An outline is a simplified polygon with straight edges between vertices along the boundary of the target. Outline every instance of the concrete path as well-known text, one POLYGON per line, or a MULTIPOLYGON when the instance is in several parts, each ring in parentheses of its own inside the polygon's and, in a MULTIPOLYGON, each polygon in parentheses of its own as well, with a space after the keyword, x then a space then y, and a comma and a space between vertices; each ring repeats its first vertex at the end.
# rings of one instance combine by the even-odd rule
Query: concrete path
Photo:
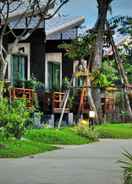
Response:
POLYGON ((132 140, 102 140, 99 142, 87 145, 75 146, 65 146, 64 149, 58 150, 37 155, 33 158, 29 157, 18 159, 0 159, 0 184, 121 184, 121 177, 122 173, 117 160, 121 158, 121 153, 123 149, 127 149, 128 151, 132 152, 132 140))

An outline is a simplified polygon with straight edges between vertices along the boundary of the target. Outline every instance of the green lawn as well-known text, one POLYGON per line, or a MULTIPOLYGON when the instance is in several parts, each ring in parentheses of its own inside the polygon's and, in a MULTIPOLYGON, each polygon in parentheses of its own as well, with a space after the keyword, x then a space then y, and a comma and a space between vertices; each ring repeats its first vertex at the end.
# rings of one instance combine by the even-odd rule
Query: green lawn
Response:
POLYGON ((127 139, 132 138, 132 124, 128 123, 130 124, 125 124, 121 123, 119 124, 107 124, 96 126, 96 128, 95 128, 99 134, 99 137, 102 138, 116 138, 127 139))
POLYGON ((13 139, 3 140, 1 136, 0 137, 0 158, 16 158, 31 155, 48 151, 56 149, 58 149, 59 146, 53 146, 56 144, 64 144, 68 145, 73 144, 77 145, 81 144, 85 144, 89 143, 89 140, 76 134, 71 128, 65 128, 60 130, 54 129, 50 129, 44 128, 46 129, 36 129, 28 130, 25 134, 25 139, 23 140, 17 140, 13 139))
POLYGON ((30 155, 40 153, 47 151, 50 151, 56 149, 58 148, 55 146, 50 145, 38 142, 29 141, 23 140, 25 141, 21 140, 22 141, 18 140, 10 140, 6 141, 0 141, 0 158, 16 158, 30 155))
MULTIPOLYGON (((0 139, 0 158, 14 158, 26 156, 44 152, 52 150, 57 149, 57 147, 52 145, 57 145, 61 144, 66 145, 75 145, 86 144, 90 142, 88 138, 82 137, 75 132, 72 128, 64 128, 59 130, 57 129, 50 129, 44 128, 46 129, 34 129, 26 131, 25 136, 26 140, 15 140, 11 139, 7 140, 2 140, 1 136, 0 139)), ((100 138, 118 138, 125 139, 132 138, 132 124, 102 124, 104 125, 99 125, 95 127, 95 129, 99 135, 100 138)))
POLYGON ((89 140, 76 134, 71 128, 65 128, 63 129, 59 129, 61 130, 55 129, 36 129, 30 130, 26 132, 25 137, 33 141, 37 141, 42 142, 48 144, 58 144, 71 145, 69 144, 74 145, 85 144, 89 143, 89 140))

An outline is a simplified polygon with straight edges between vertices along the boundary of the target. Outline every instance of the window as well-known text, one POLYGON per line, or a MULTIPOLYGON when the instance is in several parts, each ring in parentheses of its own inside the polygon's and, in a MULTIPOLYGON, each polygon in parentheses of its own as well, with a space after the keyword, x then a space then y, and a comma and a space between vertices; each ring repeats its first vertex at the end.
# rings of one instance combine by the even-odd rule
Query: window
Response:
POLYGON ((12 55, 11 58, 11 80, 13 84, 16 84, 16 82, 21 81, 25 81, 27 78, 27 56, 21 55, 12 55))
POLYGON ((51 91, 52 89, 59 90, 60 88, 60 64, 59 63, 49 62, 48 63, 48 82, 49 86, 48 87, 51 91))
POLYGON ((75 86, 78 87, 83 87, 84 85, 84 83, 85 77, 81 76, 77 78, 76 78, 75 82, 75 86))
MULTIPOLYGON (((82 60, 80 61, 76 60, 78 61, 74 61, 73 69, 73 73, 79 72, 84 73, 85 73, 86 70, 87 72, 87 68, 88 64, 87 60, 82 60)), ((87 77, 83 75, 81 76, 80 76, 76 78, 75 78, 74 82, 74 86, 79 87, 77 88, 82 87, 84 86, 84 82, 86 78, 87 77)))

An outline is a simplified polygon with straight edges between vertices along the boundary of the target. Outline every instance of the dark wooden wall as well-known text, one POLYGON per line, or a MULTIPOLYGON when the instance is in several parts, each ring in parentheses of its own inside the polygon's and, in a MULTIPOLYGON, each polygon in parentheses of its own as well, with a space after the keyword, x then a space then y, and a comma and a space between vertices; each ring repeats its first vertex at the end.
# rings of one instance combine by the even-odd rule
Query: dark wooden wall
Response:
MULTIPOLYGON (((37 30, 37 31, 33 33, 30 39, 31 47, 31 74, 34 74, 37 79, 43 82, 44 82, 45 74, 45 63, 44 65, 45 59, 45 51, 46 53, 55 52, 60 52, 64 53, 64 50, 58 48, 58 44, 59 46, 62 42, 66 42, 63 40, 47 40, 46 42, 46 46, 44 43, 44 34, 42 30, 37 30)), ((72 67, 72 62, 67 59, 63 53, 63 56, 62 61, 63 59, 62 66, 62 77, 64 78, 65 76, 70 77, 72 76, 73 66, 72 67)))
POLYGON ((30 49, 31 53, 30 54, 31 59, 30 57, 31 76, 33 74, 39 81, 44 82, 45 78, 45 50, 44 38, 44 34, 42 30, 37 30, 37 31, 33 33, 30 39, 31 46, 30 49))
POLYGON ((72 61, 63 54, 63 58, 62 67, 62 78, 65 79, 63 78, 68 77, 70 79, 72 77, 73 71, 73 61, 72 61))

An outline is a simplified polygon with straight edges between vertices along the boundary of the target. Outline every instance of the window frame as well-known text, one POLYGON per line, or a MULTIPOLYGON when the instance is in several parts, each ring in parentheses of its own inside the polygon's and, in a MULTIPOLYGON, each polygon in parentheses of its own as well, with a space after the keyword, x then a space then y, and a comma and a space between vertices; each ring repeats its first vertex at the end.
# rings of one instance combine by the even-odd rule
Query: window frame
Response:
POLYGON ((24 81, 26 81, 28 78, 28 68, 27 70, 28 64, 28 55, 21 53, 13 53, 12 55, 11 53, 10 60, 10 71, 11 75, 10 73, 11 84, 14 85, 15 84, 15 80, 13 79, 14 75, 13 77, 13 72, 14 72, 12 67, 14 67, 12 61, 13 63, 13 56, 19 57, 23 57, 24 59, 24 76, 25 74, 24 79, 25 77, 24 81))
POLYGON ((51 90, 49 88, 48 73, 48 62, 52 62, 55 63, 60 64, 60 89, 62 86, 62 53, 60 52, 48 52, 50 53, 46 53, 45 66, 45 89, 47 92, 51 90))

